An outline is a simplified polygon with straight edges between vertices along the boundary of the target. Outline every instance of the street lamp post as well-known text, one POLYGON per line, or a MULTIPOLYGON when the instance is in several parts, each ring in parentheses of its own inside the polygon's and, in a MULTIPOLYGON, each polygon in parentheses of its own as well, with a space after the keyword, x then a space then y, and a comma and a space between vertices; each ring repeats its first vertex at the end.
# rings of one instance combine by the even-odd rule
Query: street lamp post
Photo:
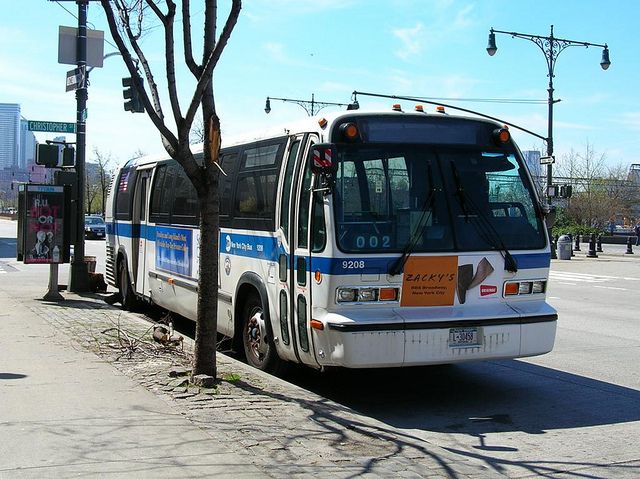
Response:
POLYGON ((321 102, 315 101, 314 94, 312 94, 311 101, 287 98, 267 97, 264 110, 268 114, 271 110, 271 104, 270 100, 276 100, 295 103, 302 107, 306 111, 308 116, 313 116, 319 112, 322 109, 328 106, 346 106, 348 110, 354 110, 360 108, 356 100, 352 104, 347 104, 328 102, 321 102))
MULTIPOLYGON (((554 103, 561 100, 554 100, 554 90, 553 83, 555 63, 558 56, 563 50, 570 46, 582 46, 586 47, 593 46, 603 48, 602 57, 600 64, 603 70, 607 70, 611 63, 609 57, 609 52, 607 44, 597 44, 564 39, 558 38, 554 36, 553 25, 551 25, 550 36, 542 36, 490 29, 488 44, 486 50, 491 57, 496 53, 497 49, 495 38, 496 33, 511 35, 513 37, 525 39, 533 42, 541 49, 547 62, 549 82, 548 87, 548 135, 546 140, 547 146, 547 156, 552 158, 554 153, 553 134, 553 107, 554 103)), ((547 163, 547 191, 548 203, 551 204, 551 197, 549 194, 549 190, 552 185, 552 162, 547 163)))

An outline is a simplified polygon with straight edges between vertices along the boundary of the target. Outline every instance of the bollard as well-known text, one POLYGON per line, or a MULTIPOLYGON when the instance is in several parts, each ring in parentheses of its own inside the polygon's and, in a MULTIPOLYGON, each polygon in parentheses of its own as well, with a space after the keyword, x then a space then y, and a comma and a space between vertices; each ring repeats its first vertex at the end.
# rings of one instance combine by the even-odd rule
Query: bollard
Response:
POLYGON ((581 251, 580 246, 580 234, 576 234, 575 244, 574 249, 574 251, 581 251))
POLYGON ((634 254, 632 247, 632 237, 629 236, 628 238, 627 245, 627 251, 624 253, 627 254, 634 254))
POLYGON ((572 257, 576 256, 575 255, 573 249, 573 236, 572 234, 568 234, 569 239, 571 244, 569 245, 570 255, 572 257))
POLYGON ((599 252, 603 252, 602 245, 602 236, 600 233, 597 238, 597 247, 596 251, 599 252))
POLYGON ((588 258, 597 258, 598 256, 596 253, 596 240, 595 235, 593 232, 590 237, 589 243, 589 247, 587 255, 588 258))

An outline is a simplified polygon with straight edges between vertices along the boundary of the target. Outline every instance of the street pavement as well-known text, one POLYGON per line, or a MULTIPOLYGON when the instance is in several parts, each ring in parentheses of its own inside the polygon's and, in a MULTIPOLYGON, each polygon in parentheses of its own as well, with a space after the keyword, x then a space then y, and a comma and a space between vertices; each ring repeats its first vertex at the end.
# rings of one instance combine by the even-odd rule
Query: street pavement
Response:
POLYGON ((391 478, 480 478, 505 477, 474 459, 445 450, 433 443, 406 435, 396 429, 218 353, 218 388, 197 388, 185 383, 193 344, 186 337, 184 350, 160 347, 151 340, 151 323, 140 314, 126 312, 105 303, 100 295, 63 292, 64 302, 43 301, 47 281, 44 266, 37 282, 19 268, 6 264, 0 279, 0 417, 0 479, 77 477, 154 478, 219 477, 224 478, 391 478))

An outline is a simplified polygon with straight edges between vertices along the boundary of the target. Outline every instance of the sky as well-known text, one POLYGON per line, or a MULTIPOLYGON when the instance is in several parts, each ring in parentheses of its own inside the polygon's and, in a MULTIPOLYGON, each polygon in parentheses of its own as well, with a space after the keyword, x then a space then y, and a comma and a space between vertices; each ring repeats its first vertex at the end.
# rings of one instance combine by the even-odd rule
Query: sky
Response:
MULTIPOLYGON (((635 0, 604 1, 595 0, 301 0, 245 0, 238 22, 213 76, 217 108, 221 121, 223 138, 280 125, 307 115, 299 104, 271 100, 271 113, 264 113, 266 96, 304 100, 349 103, 354 90, 379 94, 431 98, 505 120, 546 137, 548 70, 543 52, 531 41, 496 33, 497 53, 490 57, 486 51, 489 29, 548 36, 554 24, 554 37, 609 46, 611 65, 606 72, 600 66, 602 48, 571 46, 558 55, 554 74, 555 98, 562 100, 554 105, 554 140, 557 162, 571 152, 584 152, 588 144, 611 168, 640 163, 640 37, 637 33, 640 3, 635 0), (473 101, 467 99, 496 100, 541 100, 527 103, 473 101)), ((22 116, 29 120, 75 122, 76 100, 73 92, 65 92, 66 73, 75 66, 58 63, 58 26, 77 27, 77 4, 73 1, 25 0, 1 0, 3 8, 0 29, 0 103, 19 103, 22 116)), ((149 155, 163 152, 160 136, 147 115, 124 111, 121 78, 129 75, 120 56, 111 56, 90 73, 87 125, 87 161, 92 162, 97 152, 118 165, 139 151, 149 155)), ((164 84, 164 53, 161 28, 154 28, 142 43, 162 92, 164 84)), ((105 55, 116 50, 100 4, 92 1, 88 10, 89 28, 105 31, 105 55)), ((184 109, 193 93, 193 79, 178 56, 178 87, 184 109)), ((546 149, 542 140, 512 128, 512 135, 522 150, 546 149)), ((395 101, 361 96, 357 98, 362 109, 389 109, 395 101)), ((194 43, 201 37, 202 3, 192 0, 192 23, 194 43)), ((219 0, 219 25, 226 17, 230 1, 219 0)), ((175 131, 166 94, 162 100, 168 126, 175 131)), ((35 133, 40 143, 57 135, 35 133)), ((405 110, 413 109, 415 102, 400 102, 405 110)), ((319 113, 334 111, 341 107, 327 107, 319 113)))

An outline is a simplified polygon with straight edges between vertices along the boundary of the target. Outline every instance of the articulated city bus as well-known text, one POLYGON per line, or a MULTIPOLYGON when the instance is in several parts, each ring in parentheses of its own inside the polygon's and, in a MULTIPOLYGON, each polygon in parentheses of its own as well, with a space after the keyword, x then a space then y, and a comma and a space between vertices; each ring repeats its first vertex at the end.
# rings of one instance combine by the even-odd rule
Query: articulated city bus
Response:
MULTIPOLYGON (((361 368, 396 367, 531 356, 550 352, 554 343, 558 313, 545 301, 551 251, 542 208, 520 152, 503 125, 483 119, 395 110, 384 112, 347 111, 306 120, 275 132, 223 145, 221 152, 220 225, 218 331, 245 352, 249 364, 272 372, 287 360, 320 369, 331 367, 361 368)), ((142 158, 127 162, 115 175, 107 206, 107 280, 119 289, 125 308, 141 298, 195 320, 199 264, 199 214, 195 190, 177 162, 167 158, 142 158)))

